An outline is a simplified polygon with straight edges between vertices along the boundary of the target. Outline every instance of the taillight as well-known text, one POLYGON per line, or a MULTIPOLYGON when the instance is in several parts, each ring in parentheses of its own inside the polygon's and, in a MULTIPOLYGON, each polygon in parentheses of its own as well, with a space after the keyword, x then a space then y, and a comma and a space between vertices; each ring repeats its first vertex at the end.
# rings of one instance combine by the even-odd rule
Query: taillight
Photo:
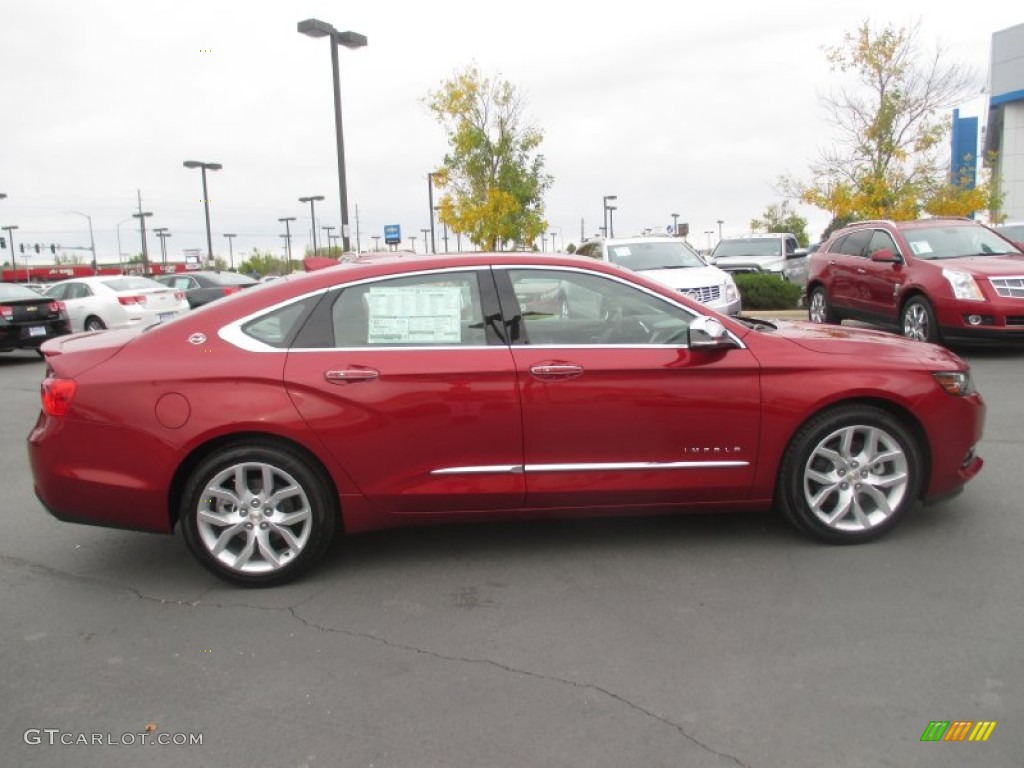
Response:
POLYGON ((6 320, 13 320, 13 307, 5 305, 0 305, 0 315, 6 320))
POLYGON ((119 304, 127 306, 135 304, 136 305, 145 303, 145 296, 139 295, 129 296, 123 295, 118 297, 119 304))
POLYGON ((43 381, 41 387, 41 397, 43 410, 48 416, 63 417, 69 409, 77 387, 76 381, 72 379, 67 379, 47 377, 43 381))
POLYGON ((48 305, 48 311, 53 314, 58 314, 65 309, 65 305, 60 301, 51 301, 48 305))
POLYGON ((174 294, 175 300, 179 303, 185 301, 185 295, 183 291, 175 291, 174 294))

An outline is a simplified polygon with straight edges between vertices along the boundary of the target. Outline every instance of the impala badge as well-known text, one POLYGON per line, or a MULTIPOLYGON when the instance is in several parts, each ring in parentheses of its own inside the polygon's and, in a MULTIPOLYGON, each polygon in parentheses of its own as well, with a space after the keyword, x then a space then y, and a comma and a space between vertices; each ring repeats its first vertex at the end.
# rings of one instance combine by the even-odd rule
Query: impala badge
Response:
POLYGON ((194 333, 188 337, 188 343, 195 345, 200 345, 205 344, 206 340, 206 336, 202 333, 196 332, 198 333, 194 333))

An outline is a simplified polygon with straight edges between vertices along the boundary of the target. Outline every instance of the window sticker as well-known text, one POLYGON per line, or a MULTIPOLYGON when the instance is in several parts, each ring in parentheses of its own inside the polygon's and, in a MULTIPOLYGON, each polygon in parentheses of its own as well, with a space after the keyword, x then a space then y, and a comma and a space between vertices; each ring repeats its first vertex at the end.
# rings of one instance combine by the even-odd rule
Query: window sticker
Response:
POLYGON ((372 287, 368 293, 369 323, 368 344, 419 343, 461 343, 461 289, 457 286, 428 286, 372 287))
POLYGON ((928 241, 916 241, 910 240, 909 243, 914 254, 917 255, 924 255, 933 253, 933 249, 928 241))
POLYGON ((616 246, 609 249, 614 256, 619 257, 626 257, 630 256, 632 252, 630 246, 616 246))

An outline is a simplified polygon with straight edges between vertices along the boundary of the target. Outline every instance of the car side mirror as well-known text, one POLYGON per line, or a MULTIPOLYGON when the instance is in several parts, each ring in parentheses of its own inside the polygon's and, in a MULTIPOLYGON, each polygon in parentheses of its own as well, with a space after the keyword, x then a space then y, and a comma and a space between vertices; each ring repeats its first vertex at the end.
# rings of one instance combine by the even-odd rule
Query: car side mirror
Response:
POLYGON ((792 252, 787 254, 786 258, 787 260, 805 257, 808 255, 808 248, 798 248, 792 252))
POLYGON ((871 253, 871 260, 876 262, 891 263, 901 263, 901 258, 890 249, 881 249, 871 253))
POLYGON ((728 333, 724 325, 716 318, 705 316, 700 316, 692 321, 688 329, 688 347, 693 350, 723 350, 737 347, 736 343, 728 333))

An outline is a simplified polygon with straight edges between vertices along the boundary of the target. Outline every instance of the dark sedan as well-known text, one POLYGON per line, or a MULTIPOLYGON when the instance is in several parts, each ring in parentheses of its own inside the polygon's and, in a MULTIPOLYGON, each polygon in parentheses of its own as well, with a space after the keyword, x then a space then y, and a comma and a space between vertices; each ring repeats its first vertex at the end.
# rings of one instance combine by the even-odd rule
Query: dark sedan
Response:
POLYGON ((62 303, 51 298, 43 296, 30 288, 14 283, 0 283, 0 351, 11 351, 15 349, 36 349, 46 340, 69 333, 71 329, 67 313, 62 303))
POLYGON ((162 275, 153 278, 159 282, 174 289, 183 291, 191 308, 198 307, 251 286, 259 284, 257 280, 242 274, 226 271, 194 271, 192 272, 162 275))

